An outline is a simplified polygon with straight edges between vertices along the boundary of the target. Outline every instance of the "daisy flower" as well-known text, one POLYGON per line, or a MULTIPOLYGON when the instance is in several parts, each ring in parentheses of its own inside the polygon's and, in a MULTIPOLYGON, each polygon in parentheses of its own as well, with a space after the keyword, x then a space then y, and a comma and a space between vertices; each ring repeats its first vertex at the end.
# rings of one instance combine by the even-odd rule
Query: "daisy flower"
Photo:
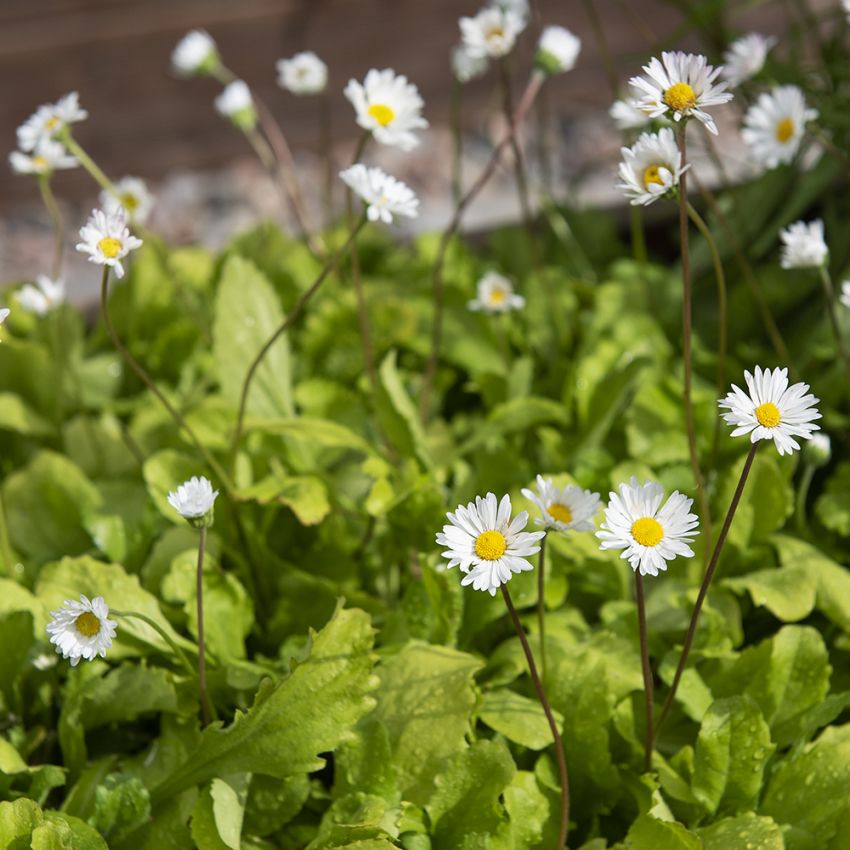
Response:
POLYGON ((561 26, 548 26, 543 30, 535 57, 535 64, 549 76, 569 71, 574 67, 581 48, 581 40, 569 30, 561 26))
POLYGON ((81 242, 76 245, 76 250, 89 254, 89 262, 112 267, 117 277, 122 278, 125 272, 121 261, 129 252, 143 245, 142 240, 131 235, 126 225, 125 213, 122 207, 118 207, 109 213, 97 209, 93 210, 88 222, 80 230, 81 242))
POLYGON ((842 282, 840 300, 843 305, 850 308, 850 280, 842 282))
POLYGON ((628 560, 633 570, 645 575, 657 576, 659 571, 667 571, 667 562, 679 556, 694 557, 690 544, 698 533, 698 517, 689 511, 693 501, 677 491, 673 492, 662 507, 664 491, 660 484, 648 480, 641 485, 633 475, 629 483, 620 484, 619 493, 609 492, 609 505, 605 508, 605 519, 596 535, 601 541, 600 550, 623 550, 621 558, 628 560))
POLYGON ((204 30, 197 29, 189 32, 182 38, 173 51, 171 58, 172 67, 179 76, 205 75, 212 75, 220 68, 220 59, 216 43, 212 37, 204 30))
POLYGON ((532 564, 525 558, 540 551, 538 542, 546 532, 523 532, 528 520, 527 512, 520 513, 511 521, 511 498, 505 494, 499 503, 492 491, 485 498, 477 497, 465 507, 460 505, 455 512, 446 514, 449 521, 436 536, 436 543, 447 548, 441 555, 448 560, 448 570, 457 565, 465 575, 461 582, 463 586, 472 585, 475 590, 488 591, 493 597, 500 586, 510 580, 512 574, 533 569, 532 564))
POLYGON ((257 116, 250 90, 246 83, 241 80, 235 80, 227 85, 220 94, 216 97, 214 102, 216 110, 222 115, 230 120, 236 127, 244 132, 250 132, 256 126, 257 116))
POLYGON ((807 107, 802 91, 795 85, 776 86, 771 92, 762 93, 755 104, 750 107, 745 115, 742 136, 755 160, 768 168, 774 168, 783 163, 790 163, 797 154, 807 123, 819 117, 817 110, 807 107))
POLYGON ((388 224, 392 223, 395 216, 414 218, 418 216, 419 200, 413 191, 404 183, 387 174, 378 167, 368 168, 359 162, 340 172, 340 178, 365 202, 367 216, 370 221, 380 220, 388 224))
POLYGON ((82 658, 92 661, 96 656, 105 657, 111 646, 116 633, 117 622, 108 618, 109 609, 102 597, 94 597, 91 601, 82 594, 79 602, 72 600, 65 600, 63 607, 51 613, 52 620, 46 628, 49 639, 63 658, 69 658, 72 666, 76 666, 82 658))
POLYGON ((789 387, 787 368, 770 370, 763 370, 757 366, 754 375, 745 370, 744 375, 748 393, 733 384, 732 391, 723 399, 718 402, 720 407, 728 409, 728 413, 722 414, 724 420, 735 427, 730 436, 735 437, 749 433, 752 443, 762 440, 773 440, 780 455, 789 454, 800 447, 794 437, 800 437, 808 440, 821 427, 812 421, 822 417, 815 406, 820 399, 808 393, 809 387, 806 383, 798 383, 789 387))
POLYGON ((810 268, 822 268, 828 260, 829 251, 824 239, 824 226, 821 218, 808 223, 799 220, 779 232, 780 238, 783 244, 781 252, 781 265, 783 269, 810 268))
POLYGON ((459 19, 462 43, 471 55, 480 57, 499 58, 508 54, 513 47, 517 38, 526 26, 525 17, 512 10, 499 7, 483 8, 475 17, 463 17, 459 19))
POLYGON ((404 75, 396 75, 392 69, 377 70, 372 68, 367 74, 362 84, 351 78, 343 93, 355 108, 357 125, 371 133, 380 143, 398 147, 405 151, 411 150, 420 143, 413 131, 428 127, 428 122, 420 115, 424 104, 416 86, 408 81, 404 75))
POLYGON ((328 67, 313 51, 303 51, 288 59, 282 59, 277 62, 278 80, 278 85, 296 95, 314 95, 323 92, 327 86, 328 74, 328 67))
POLYGON ((168 494, 167 501, 178 514, 188 520, 202 520, 208 517, 212 510, 219 491, 213 490, 211 482, 206 477, 193 477, 168 494))
POLYGON ((669 115, 676 121, 695 116, 713 135, 718 133, 715 123, 704 108, 727 103, 734 95, 726 90, 727 82, 715 82, 723 67, 714 68, 708 64, 705 56, 677 52, 663 52, 661 60, 653 57, 643 69, 646 75, 631 78, 630 84, 640 96, 635 104, 653 118, 669 115))
POLYGON ((537 492, 527 488, 522 490, 522 494, 540 509, 542 516, 534 520, 537 525, 563 532, 570 531, 591 531, 595 529, 594 517, 598 511, 600 504, 599 494, 571 484, 563 488, 556 487, 551 479, 538 475, 536 479, 537 483, 537 492))
POLYGON ((47 104, 40 106, 32 116, 17 129, 18 146, 23 151, 27 152, 35 150, 43 141, 52 139, 69 125, 83 120, 88 117, 88 113, 79 106, 78 92, 71 92, 53 104, 47 104))
POLYGON ((143 225, 147 222, 154 203, 154 197, 147 187, 145 181, 140 178, 131 176, 126 176, 114 183, 114 192, 105 191, 101 192, 100 197, 102 208, 109 214, 115 212, 118 207, 123 207, 132 223, 138 225, 143 225))
POLYGON ((724 54, 724 63, 722 75, 731 87, 735 87, 757 75, 763 68, 768 52, 777 42, 776 37, 766 37, 756 33, 751 33, 738 39, 731 44, 724 54))
POLYGON ((57 170, 74 168, 78 166, 78 160, 68 153, 64 145, 59 142, 45 138, 38 143, 33 151, 26 153, 17 150, 9 154, 9 161, 12 169, 15 173, 22 174, 48 175, 57 170))
POLYGON ((679 184, 681 175, 689 166, 682 167, 681 155, 672 128, 663 128, 657 133, 643 133, 632 147, 623 147, 621 151, 623 159, 619 167, 620 182, 616 185, 631 199, 631 205, 647 205, 659 198, 669 195, 679 184))
POLYGON ((26 284, 17 292, 16 297, 20 305, 26 310, 40 316, 46 315, 52 308, 61 304, 65 301, 65 285, 62 279, 53 280, 45 275, 38 275, 35 284, 26 284))
POLYGON ((451 62, 454 75, 459 82, 466 83, 481 76, 487 71, 489 63, 486 56, 472 56, 464 45, 460 45, 453 48, 451 55, 451 62))
POLYGON ((624 100, 616 100, 609 109, 609 115, 613 120, 617 128, 622 131, 642 128, 647 126, 651 120, 649 116, 632 102, 624 100))
POLYGON ((506 313, 512 310, 518 310, 524 307, 525 299, 521 296, 514 293, 512 282, 504 276, 496 272, 488 272, 477 283, 477 297, 467 303, 468 310, 481 311, 493 314, 500 313, 506 313))

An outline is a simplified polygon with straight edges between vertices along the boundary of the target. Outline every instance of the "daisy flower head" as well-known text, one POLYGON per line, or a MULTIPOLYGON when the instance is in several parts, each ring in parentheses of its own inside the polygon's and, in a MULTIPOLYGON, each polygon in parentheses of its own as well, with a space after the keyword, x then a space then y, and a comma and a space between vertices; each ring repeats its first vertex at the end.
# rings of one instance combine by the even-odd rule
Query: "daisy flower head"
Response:
POLYGON ((487 71, 489 64, 488 60, 486 56, 473 56, 464 45, 461 44, 453 48, 451 56, 452 71, 457 80, 462 83, 466 83, 481 76, 487 71))
POLYGON ((511 498, 505 494, 499 503, 491 491, 485 498, 479 497, 465 507, 460 505, 455 512, 446 514, 449 521, 436 536, 437 544, 446 548, 441 555, 449 561, 447 569, 458 566, 465 575, 461 582, 463 586, 472 585, 475 590, 488 591, 493 597, 501 585, 507 583, 513 574, 534 569, 527 557, 540 551, 538 542, 546 532, 523 532, 528 520, 527 512, 520 513, 511 521, 511 498))
POLYGON ((71 92, 55 103, 42 105, 17 130, 18 145, 21 150, 27 152, 33 151, 43 142, 54 138, 72 124, 88 118, 88 113, 80 107, 78 92, 71 92))
POLYGON ((735 87, 757 75, 763 68, 768 53, 777 42, 776 37, 766 37, 756 33, 750 33, 734 41, 725 52, 723 57, 724 63, 722 75, 731 87, 735 87))
POLYGON ((17 292, 16 297, 20 305, 26 310, 40 316, 44 316, 52 309, 65 301, 65 282, 61 279, 54 280, 45 275, 38 275, 35 284, 26 284, 17 292))
POLYGON ((514 293, 512 282, 506 277, 496 272, 491 271, 484 275, 477 283, 477 297, 467 303, 468 309, 494 314, 503 313, 521 309, 525 306, 525 299, 521 296, 514 293))
POLYGON ((788 269, 822 268, 828 260, 829 251, 824 238, 824 224, 820 218, 808 223, 799 221, 780 231, 780 238, 783 244, 781 251, 781 268, 788 269))
POLYGON ((217 46, 213 38, 205 30, 197 29, 187 33, 176 46, 172 53, 171 59, 172 67, 179 76, 212 75, 220 68, 221 62, 217 46))
POLYGON ((12 170, 18 174, 51 175, 54 171, 77 167, 79 164, 76 158, 68 153, 64 145, 57 141, 45 138, 38 143, 33 151, 27 153, 20 151, 10 152, 9 159, 12 170))
POLYGON ((499 6, 485 7, 473 17, 463 17, 459 19, 462 42, 471 55, 480 57, 499 58, 508 54, 526 25, 525 17, 512 9, 506 9, 499 6))
POLYGON ((619 493, 609 492, 609 504, 605 509, 605 519, 596 535, 601 541, 600 550, 623 550, 621 558, 628 560, 633 570, 645 575, 657 576, 659 571, 666 571, 668 562, 679 556, 694 557, 690 544, 698 533, 698 517, 689 511, 693 501, 677 491, 673 492, 662 507, 664 491, 660 484, 647 480, 641 485, 633 475, 629 483, 620 484, 619 493))
POLYGON ((244 132, 251 132, 257 124, 257 115, 249 87, 243 80, 235 80, 226 86, 220 94, 216 97, 214 102, 216 110, 223 116, 229 119, 233 125, 244 132))
POLYGON ((546 26, 541 36, 535 58, 535 65, 546 74, 550 76, 569 71, 574 67, 581 48, 581 42, 579 38, 566 28, 561 26, 546 26))
POLYGON ((691 117, 697 118, 713 135, 718 132, 714 121, 704 108, 723 104, 732 99, 733 93, 726 91, 727 83, 716 81, 723 67, 714 68, 708 64, 705 56, 675 52, 662 52, 661 60, 654 57, 643 67, 644 75, 631 78, 630 84, 638 95, 636 106, 642 109, 651 117, 671 116, 676 121, 691 117))
POLYGON ((367 218, 371 221, 382 221, 390 225, 396 216, 414 218, 418 216, 419 200, 413 191, 403 182, 387 174, 379 167, 368 167, 358 162, 341 172, 339 177, 365 202, 367 218))
POLYGON ((632 205, 648 205, 661 197, 670 196, 678 185, 682 174, 689 166, 682 167, 682 157, 672 129, 667 127, 656 133, 643 133, 632 147, 621 148, 623 159, 619 167, 620 181, 617 185, 630 199, 632 205))
POLYGON ((214 503, 220 491, 213 490, 211 482, 205 477, 194 476, 167 495, 167 501, 178 514, 198 527, 212 525, 214 503))
POLYGON ((591 531, 595 529, 594 517, 599 510, 600 502, 599 494, 572 484, 562 488, 555 486, 552 479, 537 475, 537 492, 527 488, 522 490, 522 494, 540 509, 542 515, 534 520, 537 525, 563 532, 570 531, 591 531))
POLYGON ((103 190, 100 195, 100 201, 103 209, 108 213, 114 213, 118 207, 123 207, 130 221, 137 225, 144 225, 149 218, 154 202, 154 197, 147 187, 145 181, 140 178, 126 175, 114 184, 114 192, 103 190))
POLYGON ((408 151, 416 147, 420 143, 414 131, 428 127, 428 123, 421 114, 424 103, 415 85, 409 82, 404 75, 398 75, 391 69, 378 70, 370 69, 362 84, 351 78, 343 93, 355 108, 357 125, 371 133, 378 142, 408 151))
POLYGON ((313 95, 321 93, 326 89, 328 78, 328 67, 313 51, 303 51, 288 59, 282 59, 277 62, 278 80, 278 86, 296 95, 313 95))
POLYGON ((98 209, 93 210, 89 219, 79 232, 82 241, 76 245, 76 250, 88 254, 89 262, 112 267, 117 277, 122 278, 125 270, 121 261, 131 250, 135 250, 143 244, 141 239, 131 235, 126 223, 126 215, 124 209, 120 206, 109 212, 98 209))
POLYGON ((817 110, 807 107, 802 90, 793 85, 783 85, 761 94, 756 102, 748 110, 744 118, 742 137, 749 147, 753 159, 766 168, 776 168, 779 164, 790 163, 798 152, 807 123, 819 117, 817 110))
POLYGON ((111 648, 116 632, 117 621, 109 619, 109 609, 102 597, 98 596, 90 600, 82 594, 79 601, 65 600, 63 607, 51 613, 51 621, 46 628, 49 639, 63 658, 69 658, 72 666, 76 666, 81 659, 92 660, 98 656, 105 658, 107 651, 111 648))
POLYGON ((645 112, 634 105, 634 102, 623 100, 616 100, 611 106, 609 110, 609 114, 618 129, 622 131, 645 128, 650 122, 651 118, 645 112))
POLYGON ((754 375, 745 370, 744 376, 747 387, 747 393, 733 383, 732 390, 724 399, 719 400, 719 406, 729 411, 721 415, 728 424, 735 426, 731 437, 749 434, 752 443, 762 440, 773 440, 780 455, 791 454, 800 447, 794 436, 809 440, 813 432, 821 428, 813 421, 822 417, 815 406, 820 399, 808 393, 809 385, 800 382, 789 387, 788 368, 769 370, 756 366, 754 375))
POLYGON ((850 308, 850 280, 845 280, 847 281, 842 282, 841 289, 840 300, 843 305, 850 308))
POLYGON ((820 431, 813 434, 802 450, 804 459, 815 468, 821 468, 827 465, 831 459, 832 454, 831 449, 831 439, 826 433, 820 431))

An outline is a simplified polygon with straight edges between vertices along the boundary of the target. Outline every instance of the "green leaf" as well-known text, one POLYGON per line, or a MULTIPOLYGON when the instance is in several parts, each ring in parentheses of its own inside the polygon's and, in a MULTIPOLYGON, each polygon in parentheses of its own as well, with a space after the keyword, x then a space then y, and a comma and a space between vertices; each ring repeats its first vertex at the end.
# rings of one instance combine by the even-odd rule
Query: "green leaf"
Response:
POLYGON ((784 622, 793 622, 803 619, 810 614, 815 605, 817 590, 817 580, 811 571, 802 566, 796 565, 775 569, 770 569, 753 572, 737 578, 727 579, 723 584, 735 592, 748 592, 755 605, 765 607, 780 620, 784 622))
POLYGON ((771 818, 759 816, 750 812, 734 818, 727 818, 697 831, 704 844, 703 850, 785 850, 785 843, 781 829, 771 818))
POLYGON ((327 487, 320 477, 314 475, 292 476, 287 475, 281 470, 273 470, 272 473, 250 487, 240 490, 238 495, 241 500, 254 500, 261 504, 280 503, 290 508, 302 525, 315 525, 321 522, 331 510, 327 487))
POLYGON ((112 774, 107 776, 105 782, 96 789, 94 813, 89 823, 108 839, 118 841, 131 832, 145 823, 150 815, 150 795, 141 779, 124 774, 112 774))
POLYGON ((567 416, 564 406, 550 399, 533 396, 509 400, 494 407, 483 424, 477 426, 475 432, 457 451, 458 455, 465 455, 492 439, 508 436, 515 433, 521 433, 539 425, 551 423, 558 424, 565 424, 567 416))
POLYGON ((710 813, 720 812, 734 814, 753 808, 761 788, 764 766, 774 749, 770 736, 770 731, 755 701, 745 695, 716 701, 709 709, 703 720, 696 745, 693 784, 693 794, 710 813))
MULTIPOLYGON (((214 306, 213 353, 217 376, 222 394, 234 408, 238 407, 243 384, 249 367, 261 348, 283 322, 284 315, 273 287, 253 263, 239 256, 230 256, 223 267, 214 306)), ((289 344, 284 334, 266 354, 254 377, 247 401, 246 411, 251 415, 271 417, 290 416, 294 413, 291 384, 289 344)))
POLYGON ((819 496, 815 503, 815 513, 826 528, 843 537, 850 537, 850 462, 844 461, 838 465, 833 474, 828 478, 824 492, 819 496))
POLYGON ((192 836, 199 850, 240 850, 244 811, 250 778, 250 774, 238 774, 213 779, 209 786, 198 796, 193 813, 191 828, 192 836))
POLYGON ((0 801, 0 846, 8 850, 29 850, 32 831, 43 822, 43 815, 40 808, 34 801, 22 798, 12 802, 0 801))
POLYGON ((264 433, 292 438, 312 445, 326 448, 347 449, 370 455, 374 454, 374 449, 367 441, 350 429, 330 420, 311 417, 285 418, 246 418, 245 431, 258 430, 264 433))
POLYGON ((266 836, 278 831, 296 816, 308 798, 310 791, 310 783, 307 774, 298 774, 282 779, 254 774, 251 780, 245 814, 245 831, 253 835, 266 836))
POLYGON ((703 845, 699 838, 679 823, 657 820, 648 815, 641 815, 633 824, 626 839, 625 846, 629 850, 703 850, 703 845))
POLYGON ((307 850, 327 850, 349 845, 355 841, 382 839, 395 840, 399 835, 400 806, 379 796, 356 792, 347 795, 335 801, 323 816, 317 837, 307 846, 307 850))
POLYGON ((509 818, 509 823, 501 832, 494 846, 500 850, 529 850, 539 846, 550 811, 549 801, 540 787, 534 774, 529 771, 517 771, 503 793, 504 804, 509 818))
POLYGON ((368 615, 361 611, 338 609, 331 620, 313 639, 309 657, 293 669, 289 677, 277 683, 266 682, 260 687, 252 707, 245 713, 238 713, 230 726, 213 725, 205 729, 197 747, 186 761, 152 791, 154 802, 161 802, 179 792, 215 777, 234 773, 251 772, 283 777, 319 769, 324 763, 319 754, 334 750, 351 732, 352 727, 375 703, 368 695, 374 685, 371 673, 373 662, 371 650, 373 637, 368 615))
MULTIPOLYGON (((501 688, 484 693, 479 712, 480 720, 495 731, 503 735, 509 740, 534 750, 541 750, 553 743, 553 737, 547 720, 539 701, 529 699, 506 688, 501 688)), ((557 725, 562 726, 563 718, 555 711, 557 725)))
POLYGON ((3 649, 0 653, 0 690, 5 698, 7 706, 15 706, 14 694, 17 679, 24 667, 30 649, 34 643, 33 626, 33 615, 28 611, 16 611, 0 614, 0 645, 3 649))
POLYGON ((34 437, 50 436, 54 430, 53 426, 44 418, 27 405, 19 395, 9 392, 0 392, 0 430, 7 430, 34 437))

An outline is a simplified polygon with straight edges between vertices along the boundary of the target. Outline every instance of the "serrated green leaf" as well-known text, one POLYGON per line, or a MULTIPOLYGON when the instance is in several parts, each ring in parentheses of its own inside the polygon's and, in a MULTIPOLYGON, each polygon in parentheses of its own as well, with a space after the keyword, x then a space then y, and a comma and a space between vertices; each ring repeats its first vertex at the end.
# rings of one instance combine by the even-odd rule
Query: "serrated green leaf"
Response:
MULTIPOLYGON (((505 688, 498 688, 484 693, 479 710, 479 716, 482 722, 511 741, 534 750, 543 749, 553 743, 553 737, 547 720, 539 701, 532 700, 505 688)), ((561 726, 563 722, 561 715, 556 711, 556 722, 561 726)))
POLYGON ((41 437, 51 435, 54 430, 53 426, 43 417, 27 405, 19 395, 9 392, 0 392, 0 430, 7 430, 30 436, 41 437))
POLYGON ((765 607, 779 619, 785 622, 794 622, 804 618, 810 614, 815 605, 817 590, 817 579, 804 567, 795 565, 776 569, 761 570, 724 581, 724 585, 736 592, 748 592, 755 605, 765 607))
POLYGON ((658 820, 647 815, 642 815, 634 823, 630 829, 624 846, 630 850, 703 850, 702 843, 698 837, 686 829, 683 825, 678 823, 658 820))
POLYGON ((737 817, 725 819, 697 831, 704 845, 703 850, 785 850, 785 843, 781 829, 771 818, 757 815, 753 813, 747 813, 737 817))

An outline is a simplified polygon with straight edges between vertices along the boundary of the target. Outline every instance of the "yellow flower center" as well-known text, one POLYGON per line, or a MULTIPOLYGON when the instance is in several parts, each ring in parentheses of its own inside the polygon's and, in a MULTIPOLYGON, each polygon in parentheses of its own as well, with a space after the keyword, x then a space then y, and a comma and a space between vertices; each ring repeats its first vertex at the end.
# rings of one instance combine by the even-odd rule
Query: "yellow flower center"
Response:
POLYGON ((51 116, 45 123, 45 128, 49 130, 55 129, 60 123, 60 119, 56 116, 51 116))
POLYGON ((490 41, 503 38, 505 33, 503 28, 499 26, 494 26, 485 32, 485 40, 490 41))
POLYGON ((91 612, 86 611, 79 615, 75 621, 75 626, 78 632, 87 637, 93 637, 99 633, 101 624, 97 616, 91 612))
POLYGON ((660 168, 665 166, 654 164, 652 164, 645 169, 643 176, 643 182, 646 189, 649 189, 650 185, 655 184, 663 186, 664 182, 660 175, 660 168))
POLYGON ((678 113, 693 108, 696 104, 696 96, 694 90, 689 84, 682 82, 678 82, 667 89, 664 93, 663 97, 665 104, 678 113))
POLYGON ((547 513, 556 521, 568 524, 573 521, 573 515, 569 507, 560 503, 554 503, 547 508, 547 513))
POLYGON ((117 257, 122 249, 122 245, 121 241, 112 237, 105 237, 98 242, 98 247, 103 255, 108 259, 113 259, 117 257))
POLYGON ((771 402, 765 402, 757 407, 755 411, 755 415, 759 423, 764 427, 773 428, 779 425, 781 420, 780 412, 777 406, 771 402))
POLYGON ((795 130, 795 126, 794 122, 791 118, 785 117, 780 120, 776 126, 775 135, 777 141, 784 144, 790 140, 794 134, 795 130))
POLYGON ((631 528, 631 534, 635 541, 641 545, 649 547, 654 547, 664 538, 664 532, 662 526, 656 519, 649 517, 645 517, 639 519, 634 522, 631 528))
POLYGON ((383 104, 371 104, 368 109, 368 113, 380 126, 385 127, 389 125, 395 118, 395 112, 390 106, 383 104))
POLYGON ((139 205, 139 201, 136 196, 129 192, 125 192, 120 195, 119 198, 121 205, 129 212, 135 211, 139 205))
POLYGON ((496 305, 501 304, 505 302, 507 298, 507 293, 504 289, 496 288, 491 291, 490 296, 490 302, 496 305))
POLYGON ((46 157, 41 155, 37 155, 32 158, 32 163, 35 168, 42 170, 47 168, 48 164, 46 157))
POLYGON ((490 530, 484 532, 477 537, 475 544, 475 551, 478 556, 485 560, 496 560, 502 556, 506 550, 507 546, 507 542, 504 536, 498 531, 490 530))

